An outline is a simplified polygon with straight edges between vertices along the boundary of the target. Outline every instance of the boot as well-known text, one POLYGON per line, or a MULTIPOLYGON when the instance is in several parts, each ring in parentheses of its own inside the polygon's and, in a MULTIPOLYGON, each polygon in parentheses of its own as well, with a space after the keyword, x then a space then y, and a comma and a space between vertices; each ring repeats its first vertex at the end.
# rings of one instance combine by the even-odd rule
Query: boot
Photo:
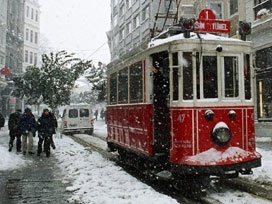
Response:
POLYGON ((12 150, 12 145, 9 145, 9 147, 8 151, 11 152, 12 150))

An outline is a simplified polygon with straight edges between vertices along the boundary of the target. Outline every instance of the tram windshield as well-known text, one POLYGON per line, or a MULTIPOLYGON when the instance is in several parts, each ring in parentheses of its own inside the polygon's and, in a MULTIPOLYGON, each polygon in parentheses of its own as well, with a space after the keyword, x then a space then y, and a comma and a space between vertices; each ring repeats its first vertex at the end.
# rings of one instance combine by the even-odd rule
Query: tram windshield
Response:
POLYGON ((214 54, 202 54, 201 57, 199 52, 194 53, 192 52, 176 52, 172 54, 172 98, 174 102, 180 100, 185 101, 206 99, 233 100, 241 100, 241 97, 244 95, 246 101, 251 99, 250 61, 250 54, 245 54, 243 58, 238 55, 232 55, 228 54, 225 56, 221 56, 214 54), (243 66, 239 63, 243 63, 244 69, 242 70, 238 68, 243 66), (243 87, 244 87, 244 94, 241 93, 243 87), (240 86, 243 82, 244 86, 240 86), (244 78, 242 80, 241 74, 244 78), (194 92, 196 95, 194 98, 194 92), (194 86, 196 90, 194 91, 194 86))

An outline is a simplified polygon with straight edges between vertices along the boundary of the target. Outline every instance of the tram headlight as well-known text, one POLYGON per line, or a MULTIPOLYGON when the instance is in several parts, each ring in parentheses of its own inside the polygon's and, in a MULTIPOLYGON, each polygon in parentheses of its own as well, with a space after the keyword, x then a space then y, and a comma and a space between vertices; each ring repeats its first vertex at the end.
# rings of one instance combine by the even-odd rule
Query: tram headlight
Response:
POLYGON ((230 141, 231 137, 231 132, 227 125, 223 122, 219 122, 213 129, 211 135, 212 141, 216 144, 220 146, 222 146, 226 144, 230 141))

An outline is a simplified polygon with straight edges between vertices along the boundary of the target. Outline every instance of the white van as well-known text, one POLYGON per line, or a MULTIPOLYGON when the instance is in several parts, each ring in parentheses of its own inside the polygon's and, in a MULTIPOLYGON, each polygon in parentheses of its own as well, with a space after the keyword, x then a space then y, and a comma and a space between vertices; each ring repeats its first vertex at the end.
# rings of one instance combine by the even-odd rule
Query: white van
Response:
POLYGON ((64 110, 63 111, 61 128, 61 132, 64 134, 83 133, 89 134, 91 135, 93 134, 94 126, 94 118, 92 110, 90 106, 91 105, 80 104, 78 105, 72 105, 66 106, 64 110))

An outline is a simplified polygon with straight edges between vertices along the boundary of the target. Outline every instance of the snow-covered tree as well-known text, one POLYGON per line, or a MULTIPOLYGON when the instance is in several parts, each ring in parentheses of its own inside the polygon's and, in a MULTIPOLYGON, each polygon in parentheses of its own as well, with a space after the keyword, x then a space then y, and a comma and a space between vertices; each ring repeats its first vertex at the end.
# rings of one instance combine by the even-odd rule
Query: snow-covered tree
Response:
POLYGON ((107 98, 107 82, 106 69, 106 65, 100 62, 99 62, 97 67, 94 66, 87 71, 86 77, 88 80, 92 85, 92 90, 96 92, 97 94, 97 102, 105 102, 107 98))
POLYGON ((55 109, 59 106, 66 105, 70 103, 70 98, 71 92, 75 84, 75 82, 84 72, 86 70, 92 66, 91 61, 84 61, 78 58, 74 58, 74 54, 69 54, 65 51, 59 51, 61 52, 46 54, 42 55, 42 65, 40 68, 34 67, 29 67, 24 74, 24 75, 15 80, 15 87, 14 96, 21 97, 26 96, 32 100, 37 98, 41 99, 43 103, 48 105, 50 108, 55 109))

